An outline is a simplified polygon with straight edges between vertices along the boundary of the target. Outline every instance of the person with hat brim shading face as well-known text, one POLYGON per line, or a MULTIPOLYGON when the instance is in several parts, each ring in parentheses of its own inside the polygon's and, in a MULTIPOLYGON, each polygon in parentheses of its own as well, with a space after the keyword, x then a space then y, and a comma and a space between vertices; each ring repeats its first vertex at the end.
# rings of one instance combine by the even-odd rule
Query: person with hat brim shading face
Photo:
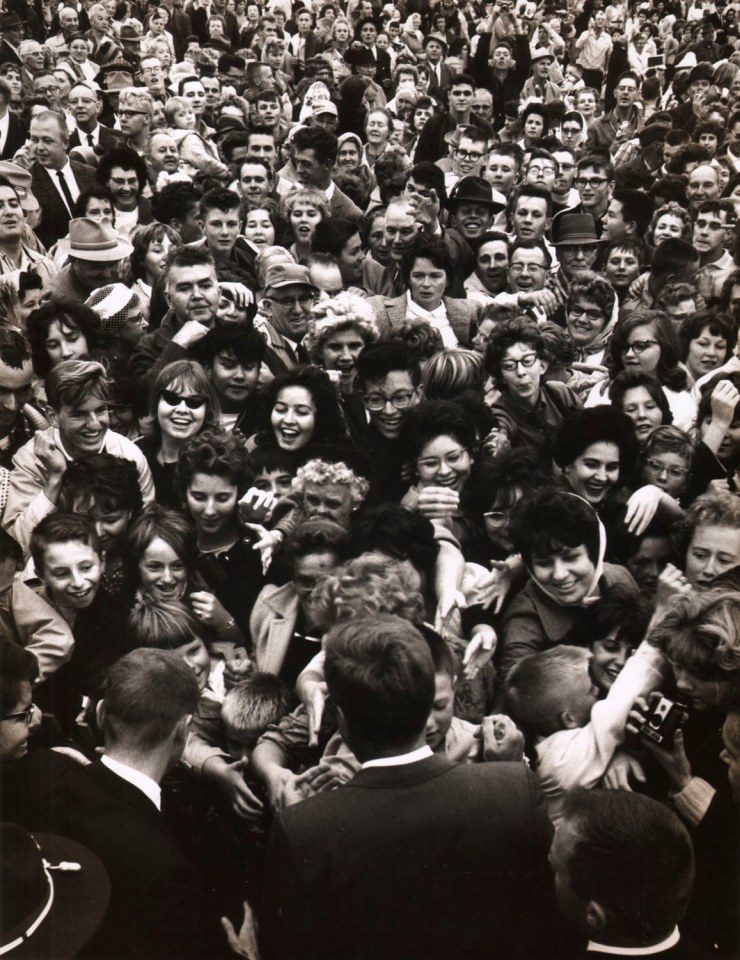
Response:
POLYGON ((700 29, 700 35, 699 39, 687 47, 685 51, 694 53, 699 63, 716 64, 721 56, 721 47, 715 40, 716 33, 714 23, 709 19, 705 19, 702 23, 700 29))
POLYGON ((530 99, 535 99, 545 103, 561 99, 562 95, 560 88, 550 78, 550 70, 554 61, 554 57, 548 49, 540 48, 533 51, 531 55, 531 75, 522 88, 520 99, 524 104, 530 99))
POLYGON ((465 74, 458 74, 451 79, 448 95, 448 108, 446 112, 432 116, 426 123, 420 134, 414 157, 416 163, 427 161, 435 162, 440 159, 447 153, 448 147, 445 137, 459 126, 473 126, 484 132, 489 139, 493 140, 493 131, 490 125, 471 111, 476 85, 472 77, 465 74))
POLYGON ((581 271, 593 269, 598 255, 599 245, 593 216, 589 213, 580 213, 567 210, 558 214, 553 218, 551 226, 551 243, 556 249, 559 265, 555 280, 556 284, 565 299, 568 295, 571 280, 581 271))
POLYGON ((444 59, 447 55, 448 45, 445 37, 437 33, 432 33, 425 36, 422 44, 426 59, 426 69, 430 80, 429 85, 429 95, 437 96, 448 89, 453 76, 452 70, 444 63, 444 59))
POLYGON ((447 207, 451 215, 451 224, 471 246, 475 249, 485 234, 492 228, 496 214, 506 209, 506 198, 492 187, 486 180, 477 176, 467 176, 460 179, 451 191, 447 201, 447 207))
POLYGON ((131 20, 121 25, 119 33, 119 38, 122 49, 122 56, 130 63, 132 70, 138 70, 141 59, 141 46, 142 40, 141 27, 138 21, 131 20))
POLYGON ((42 255, 28 244, 28 227, 38 220, 39 205, 31 190, 31 173, 13 163, 4 160, 0 164, 0 275, 11 282, 17 290, 20 272, 33 270, 40 276, 45 286, 51 286, 57 270, 50 259, 42 255))
POLYGON ((307 330, 313 307, 318 298, 319 290, 311 283, 308 268, 292 263, 276 263, 268 268, 265 281, 265 294, 261 309, 268 317, 265 327, 268 345, 265 363, 274 374, 278 374, 310 361, 302 342, 307 330))
MULTIPOLYGON (((698 120, 698 115, 711 88, 714 69, 711 63, 695 63, 688 74, 688 82, 682 102, 668 111, 673 120, 673 127, 684 129, 691 134, 698 120)), ((676 79, 674 74, 674 85, 676 79)))
POLYGON ((18 49, 24 37, 24 24, 16 12, 5 12, 0 15, 0 33, 3 39, 0 43, 0 63, 11 62, 21 66, 22 60, 18 49))
POLYGON ((69 960, 77 956, 99 927, 106 913, 110 897, 110 879, 100 859, 84 846, 66 838, 46 833, 30 833, 15 824, 3 822, 0 826, 0 847, 2 854, 0 873, 0 953, 14 960, 69 960))
POLYGON ((95 221, 88 218, 80 218, 71 221, 69 235, 59 246, 68 254, 69 263, 59 272, 53 295, 84 301, 98 288, 118 281, 123 263, 133 251, 133 246, 128 240, 120 236, 109 224, 95 221))

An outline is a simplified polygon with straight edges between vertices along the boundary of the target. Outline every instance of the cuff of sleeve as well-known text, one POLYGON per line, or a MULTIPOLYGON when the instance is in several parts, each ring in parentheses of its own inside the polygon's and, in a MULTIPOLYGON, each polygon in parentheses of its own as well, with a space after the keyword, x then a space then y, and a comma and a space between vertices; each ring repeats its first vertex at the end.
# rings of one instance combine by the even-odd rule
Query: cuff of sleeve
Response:
POLYGON ((701 778, 693 777, 684 789, 671 798, 678 812, 693 826, 697 826, 704 817, 711 803, 716 791, 713 787, 701 778))

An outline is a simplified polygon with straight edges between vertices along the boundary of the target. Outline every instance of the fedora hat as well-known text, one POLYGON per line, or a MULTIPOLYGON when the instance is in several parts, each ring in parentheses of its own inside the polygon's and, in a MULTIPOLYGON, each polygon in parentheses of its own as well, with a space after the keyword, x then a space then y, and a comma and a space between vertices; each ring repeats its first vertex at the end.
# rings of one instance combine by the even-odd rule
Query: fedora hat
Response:
POLYGON ((291 285, 303 285, 318 294, 318 289, 311 283, 308 268, 294 263, 277 263, 267 269, 265 281, 265 290, 276 289, 291 285))
POLYGON ((16 12, 8 12, 0 14, 0 31, 7 30, 17 29, 25 25, 25 21, 21 20, 16 12))
POLYGON ((107 910, 110 894, 110 882, 103 864, 92 852, 74 841, 53 835, 40 833, 32 835, 15 824, 1 823, 0 829, 0 951, 13 960, 66 960, 75 957, 96 931, 107 910))
POLYGON ((440 34, 435 32, 432 32, 423 38, 422 46, 425 50, 429 42, 435 41, 442 45, 445 55, 446 55, 448 48, 447 40, 440 34))
POLYGON ((33 212, 39 210, 39 203, 31 189, 32 175, 28 170, 10 161, 1 161, 0 166, 0 176, 5 177, 11 184, 17 193, 23 212, 33 212))
POLYGON ((563 210, 553 218, 551 226, 551 243, 556 246, 561 245, 595 245, 599 243, 595 228, 595 222, 593 216, 588 213, 581 213, 571 210, 563 210))
POLYGON ((70 220, 69 235, 60 242, 60 247, 68 256, 86 261, 107 262, 119 261, 129 256, 133 251, 133 245, 127 240, 119 236, 112 226, 85 217, 70 220))
POLYGON ((497 191, 483 178, 476 176, 464 176, 456 183, 449 194, 446 204, 448 209, 453 210, 461 203, 465 202, 486 204, 496 211, 506 209, 507 201, 505 197, 497 191))

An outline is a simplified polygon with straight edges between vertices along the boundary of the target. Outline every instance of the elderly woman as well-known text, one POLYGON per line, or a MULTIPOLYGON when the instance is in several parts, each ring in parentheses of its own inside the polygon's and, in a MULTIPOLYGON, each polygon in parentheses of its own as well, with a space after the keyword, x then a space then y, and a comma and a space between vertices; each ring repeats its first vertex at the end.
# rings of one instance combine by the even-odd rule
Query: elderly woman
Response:
POLYGON ((393 129, 393 115, 386 109, 374 109, 369 111, 365 119, 365 133, 367 141, 363 151, 363 160, 371 170, 376 161, 385 151, 388 146, 391 133, 393 129))
POLYGON ((335 371, 338 376, 339 398, 352 435, 361 437, 366 428, 366 417, 361 396, 356 387, 356 359, 364 347, 378 339, 379 333, 372 308, 364 298, 348 292, 343 292, 334 297, 317 303, 313 309, 304 343, 313 362, 328 371, 335 371))
POLYGON ((615 291, 610 283, 591 271, 581 271, 571 283, 566 304, 566 324, 568 332, 577 349, 577 361, 590 367, 600 366, 603 360, 605 349, 618 319, 615 291))
POLYGON ((441 239, 429 237, 418 237, 404 257, 401 268, 402 278, 407 289, 407 293, 395 298, 373 297, 368 301, 374 309, 377 321, 382 333, 388 332, 406 320, 413 319, 423 320, 439 331, 445 346, 469 345, 471 323, 476 322, 480 305, 467 300, 450 298, 446 292, 454 277, 454 269, 447 247, 441 239))
POLYGON ((208 142, 196 131, 197 119, 190 101, 186 98, 177 96, 169 99, 165 105, 164 111, 168 133, 177 143, 181 160, 188 164, 198 172, 220 179, 229 177, 229 168, 219 160, 216 145, 208 142))
POLYGON ((323 192, 315 188, 304 188, 293 191, 282 198, 280 208, 281 215, 294 241, 289 249, 296 262, 301 262, 311 253, 313 238, 317 224, 330 216, 329 202, 323 192))

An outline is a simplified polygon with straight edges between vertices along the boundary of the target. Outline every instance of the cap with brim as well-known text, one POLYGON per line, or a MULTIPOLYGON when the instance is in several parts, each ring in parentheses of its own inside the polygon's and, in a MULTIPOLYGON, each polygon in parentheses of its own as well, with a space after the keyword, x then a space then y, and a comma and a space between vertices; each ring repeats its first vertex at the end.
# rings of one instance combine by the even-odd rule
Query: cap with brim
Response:
POLYGON ((595 245, 599 243, 595 228, 595 222, 592 214, 574 212, 566 210, 559 213, 553 218, 551 226, 551 243, 556 246, 567 245, 595 245))
POLYGON ((3 13, 0 17, 0 31, 10 29, 22 27, 28 21, 22 21, 15 12, 10 12, 8 13, 3 13))
POLYGON ((141 43, 142 41, 142 36, 135 27, 125 25, 121 27, 119 36, 122 41, 141 43))
POLYGON ((219 118, 216 125, 216 132, 215 139, 219 139, 232 132, 238 131, 243 133, 247 129, 245 123, 237 117, 228 115, 219 118))
POLYGON ((125 259, 133 252, 133 245, 126 239, 118 235, 109 224, 97 222, 89 218, 78 218, 70 221, 68 236, 59 242, 60 249, 70 257, 93 262, 113 262, 125 259))
POLYGON ((702 62, 696 65, 691 71, 688 80, 689 85, 696 81, 711 81, 713 76, 714 69, 710 63, 702 62))
POLYGON ((338 110, 336 105, 330 100, 325 100, 323 101, 319 101, 315 103, 312 109, 312 116, 315 117, 325 114, 330 114, 335 117, 338 117, 338 110))
POLYGON ((0 824, 0 884, 5 892, 2 896, 3 909, 0 918, 0 948, 2 955, 15 960, 66 960, 76 957, 98 928, 105 915, 110 897, 110 883, 106 870, 97 856, 77 842, 51 834, 39 833, 32 835, 15 824, 0 824))
POLYGON ((0 164, 0 176, 5 177, 11 184, 15 190, 20 202, 22 210, 30 212, 39 210, 39 203, 31 188, 32 178, 31 173, 17 164, 3 160, 0 164))
POLYGON ((286 263, 278 263, 271 266, 267 271, 265 281, 265 290, 267 291, 293 285, 302 285, 318 294, 318 289, 311 283, 308 268, 298 264, 286 263))
POLYGON ((638 137, 640 145, 645 148, 657 142, 664 140, 666 135, 672 128, 669 124, 652 123, 643 128, 638 137))
POLYGON ((118 92, 131 86, 133 81, 133 76, 131 72, 117 71, 112 71, 103 75, 98 75, 104 84, 104 88, 108 93, 118 92))

